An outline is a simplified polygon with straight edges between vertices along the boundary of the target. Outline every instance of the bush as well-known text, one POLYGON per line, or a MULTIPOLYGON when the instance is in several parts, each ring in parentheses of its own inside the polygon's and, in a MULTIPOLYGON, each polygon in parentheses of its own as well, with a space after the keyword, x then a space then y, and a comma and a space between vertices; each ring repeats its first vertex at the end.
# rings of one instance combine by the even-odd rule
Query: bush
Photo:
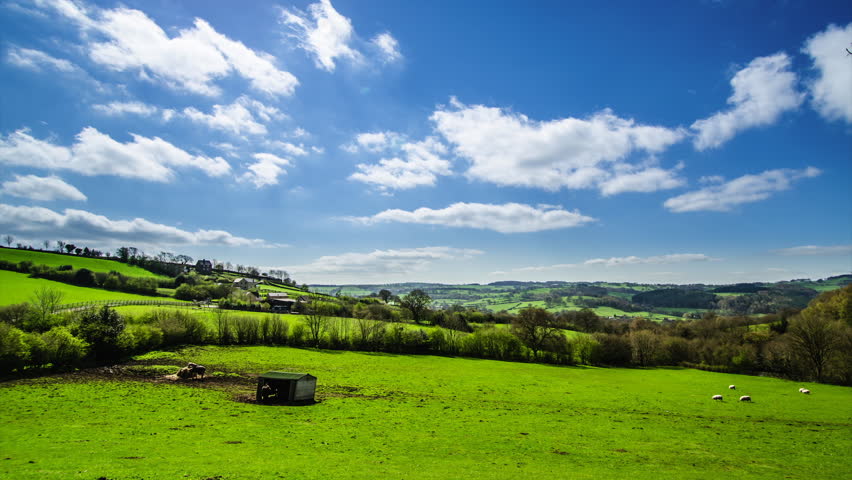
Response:
POLYGON ((263 321, 261 325, 261 331, 263 343, 275 345, 283 345, 287 343, 288 323, 276 315, 268 315, 263 321))
POLYGON ((605 365, 622 366, 628 365, 631 361, 631 344, 627 338, 614 334, 594 333, 594 339, 599 343, 599 348, 597 348, 592 359, 593 364, 605 365))
POLYGON ((126 326, 123 317, 108 306, 104 306, 99 309, 92 309, 85 312, 80 316, 78 331, 79 336, 91 345, 91 352, 96 359, 103 360, 116 358, 122 350, 118 340, 126 326))
POLYGON ((72 335, 70 331, 65 327, 55 327, 41 336, 45 343, 49 361, 55 366, 73 366, 79 364, 86 355, 88 347, 88 344, 83 340, 72 335))
POLYGON ((187 312, 176 310, 157 310, 148 313, 142 317, 151 320, 152 324, 162 331, 163 339, 163 343, 167 345, 186 344, 202 344, 206 342, 209 336, 209 331, 206 325, 202 320, 187 312))
POLYGON ((155 349, 162 345, 163 341, 163 331, 158 327, 144 324, 128 325, 128 326, 119 338, 119 344, 122 350, 129 353, 138 352, 144 352, 155 349))
POLYGON ((6 323, 0 323, 0 372, 11 372, 17 369, 23 368, 29 361, 29 351, 24 340, 25 335, 23 331, 6 323))
POLYGON ((245 316, 237 316, 232 319, 232 323, 236 341, 237 344, 250 345, 257 344, 260 337, 259 335, 260 323, 256 318, 245 316))
POLYGON ((0 322, 3 322, 19 328, 24 326, 28 317, 29 317, 31 308, 28 303, 19 303, 21 304, 16 304, 0 307, 0 322))

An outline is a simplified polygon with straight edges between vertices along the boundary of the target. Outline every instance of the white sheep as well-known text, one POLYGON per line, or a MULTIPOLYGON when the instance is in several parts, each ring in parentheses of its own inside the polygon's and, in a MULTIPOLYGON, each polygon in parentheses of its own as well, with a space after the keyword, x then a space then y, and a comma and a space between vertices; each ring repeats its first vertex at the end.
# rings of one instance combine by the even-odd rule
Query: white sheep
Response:
POLYGON ((739 401, 744 402, 751 402, 751 397, 747 395, 746 395, 739 397, 739 401))
POLYGON ((801 389, 801 393, 809 395, 811 393, 810 390, 806 389, 802 388, 804 389, 801 389))
POLYGON ((802 391, 803 393, 804 388, 802 388, 800 387, 798 391, 801 393, 802 391))
POLYGON ((732 390, 735 390, 736 388, 736 386, 732 384, 731 386, 730 384, 728 388, 732 390))
POLYGON ((715 395, 711 398, 714 400, 724 401, 723 400, 723 396, 721 395, 715 395))

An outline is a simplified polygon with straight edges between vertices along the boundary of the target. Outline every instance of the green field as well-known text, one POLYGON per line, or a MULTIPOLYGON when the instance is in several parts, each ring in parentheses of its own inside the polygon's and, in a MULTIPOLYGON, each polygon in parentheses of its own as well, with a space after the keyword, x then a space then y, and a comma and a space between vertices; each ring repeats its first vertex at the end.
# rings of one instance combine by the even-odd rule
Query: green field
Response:
POLYGON ((174 298, 155 297, 76 286, 44 279, 31 278, 26 274, 0 270, 0 305, 8 305, 30 301, 35 290, 44 287, 56 289, 63 293, 62 303, 70 303, 103 300, 167 300, 174 301, 174 298))
POLYGON ((58 254, 56 253, 0 248, 0 259, 15 263, 28 260, 34 264, 42 264, 54 267, 65 265, 71 265, 76 269, 85 268, 95 272, 106 272, 115 271, 126 276, 158 278, 168 278, 154 273, 142 268, 111 260, 58 254))
POLYGON ((248 479, 271 478, 324 479, 328 478, 485 479, 600 478, 675 479, 745 478, 839 479, 848 477, 852 464, 852 389, 681 369, 614 369, 567 367, 453 358, 258 347, 239 348, 193 347, 182 351, 147 354, 139 358, 162 375, 189 360, 205 364, 213 375, 203 383, 174 384, 105 373, 12 381, 0 384, 0 452, 0 477, 13 479, 248 479), (318 404, 306 407, 263 406, 233 401, 235 397, 250 398, 254 391, 253 375, 272 369, 313 373, 318 377, 318 404), (753 404, 732 401, 740 394, 752 395, 753 404), (800 385, 812 389, 811 397, 797 393, 800 385), (711 401, 712 394, 725 394, 725 402, 711 401), (738 384, 736 393, 726 389, 730 383, 738 384))

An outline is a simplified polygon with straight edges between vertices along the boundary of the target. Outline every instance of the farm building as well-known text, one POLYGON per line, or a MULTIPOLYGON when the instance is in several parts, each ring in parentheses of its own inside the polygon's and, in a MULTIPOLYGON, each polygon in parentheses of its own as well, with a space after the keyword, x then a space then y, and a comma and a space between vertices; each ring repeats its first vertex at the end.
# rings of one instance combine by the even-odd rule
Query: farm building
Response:
POLYGON ((258 282, 256 280, 248 278, 239 278, 233 281, 234 287, 240 288, 244 290, 248 290, 253 288, 257 286, 258 282))
POLYGON ((212 274, 213 269, 213 265, 211 261, 205 259, 197 260, 196 267, 196 272, 201 275, 208 275, 212 274))
POLYGON ((284 404, 314 403, 317 378, 309 374, 271 371, 259 375, 256 394, 256 402, 261 403, 284 404))
POLYGON ((268 292, 266 299, 272 309, 272 311, 288 313, 292 311, 292 306, 296 303, 295 299, 290 298, 286 292, 268 292))

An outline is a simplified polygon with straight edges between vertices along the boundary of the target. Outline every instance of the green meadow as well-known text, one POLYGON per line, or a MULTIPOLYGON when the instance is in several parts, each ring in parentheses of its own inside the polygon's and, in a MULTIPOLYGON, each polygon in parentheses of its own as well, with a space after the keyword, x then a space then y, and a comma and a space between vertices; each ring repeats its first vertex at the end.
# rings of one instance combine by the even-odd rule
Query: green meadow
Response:
POLYGON ((106 272, 115 271, 126 276, 157 278, 168 278, 153 273, 140 267, 130 265, 116 261, 97 258, 91 258, 79 256, 64 255, 55 253, 13 249, 0 248, 0 259, 15 263, 28 260, 34 264, 41 264, 53 267, 58 267, 64 265, 71 265, 76 269, 85 268, 94 272, 106 272))
POLYGON ((848 477, 852 464, 852 392, 850 388, 681 369, 627 369, 554 366, 442 357, 320 351, 279 347, 192 347, 172 352, 152 352, 128 362, 136 372, 150 372, 151 377, 87 372, 0 383, 0 477, 13 479, 256 479, 265 478, 310 479, 342 478, 469 479, 614 478, 667 479, 750 478, 835 479, 848 477), (267 406, 237 401, 254 395, 254 375, 269 370, 308 372, 318 377, 317 404, 301 407, 267 406), (208 380, 177 383, 158 379, 188 361, 204 364, 210 373, 208 380), (743 393, 753 397, 752 404, 734 401, 743 393), (814 391, 810 397, 797 392, 801 385, 814 391), (713 394, 725 394, 724 402, 710 400, 713 394))
POLYGON ((155 297, 91 288, 81 287, 44 279, 31 278, 26 274, 0 270, 0 306, 31 301, 34 291, 46 287, 60 291, 63 295, 62 303, 71 303, 104 300, 167 300, 174 301, 174 298, 155 297))

